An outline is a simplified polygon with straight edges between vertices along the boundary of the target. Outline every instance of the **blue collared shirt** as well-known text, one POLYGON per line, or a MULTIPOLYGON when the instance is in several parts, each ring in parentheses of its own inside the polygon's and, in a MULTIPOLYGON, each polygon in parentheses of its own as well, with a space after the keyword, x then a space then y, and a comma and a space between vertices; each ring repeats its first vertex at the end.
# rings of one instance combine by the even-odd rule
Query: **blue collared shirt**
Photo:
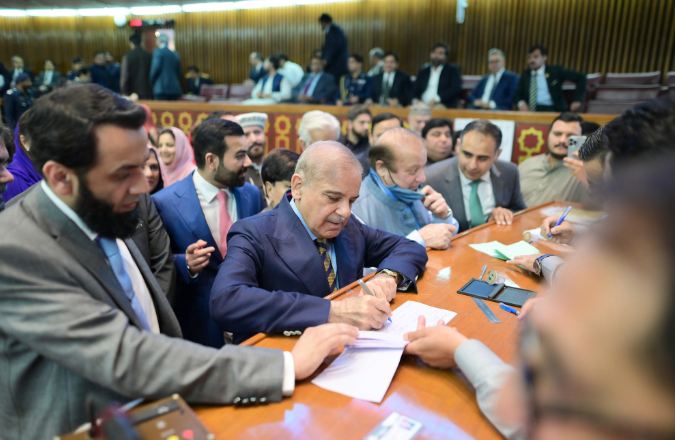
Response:
POLYGON ((548 86, 545 75, 545 65, 543 65, 537 70, 532 72, 536 79, 537 83, 537 104, 542 105, 552 106, 553 103, 548 86))
MULTIPOLYGON (((332 240, 327 240, 328 252, 330 257, 333 270, 336 276, 336 288, 340 286, 337 268, 337 263, 335 249, 334 245, 332 240)), ((290 205, 293 211, 298 218, 314 243, 318 238, 315 236, 307 225, 297 207, 294 200, 290 200, 290 205)))
POLYGON ((315 74, 311 74, 309 81, 311 81, 310 86, 307 92, 307 96, 314 96, 314 92, 317 85, 321 77, 323 72, 322 72, 315 74))

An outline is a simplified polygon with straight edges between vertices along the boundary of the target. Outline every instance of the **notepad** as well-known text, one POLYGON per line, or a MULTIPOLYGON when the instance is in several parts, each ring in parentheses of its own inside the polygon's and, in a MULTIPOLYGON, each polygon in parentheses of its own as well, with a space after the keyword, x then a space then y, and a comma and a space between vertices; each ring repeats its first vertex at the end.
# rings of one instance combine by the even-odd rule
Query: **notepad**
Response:
POLYGON ((429 327, 435 325, 440 321, 446 324, 457 315, 454 312, 430 306, 414 301, 407 301, 392 312, 392 322, 387 324, 383 329, 376 331, 362 331, 354 344, 350 346, 323 371, 313 379, 312 383, 322 388, 355 398, 378 403, 382 401, 400 362, 406 342, 404 338, 405 333, 416 330, 419 316, 424 316, 429 327))
POLYGON ((480 252, 488 255, 495 258, 504 259, 502 255, 498 254, 497 251, 506 247, 504 244, 498 241, 490 241, 492 242, 470 244, 469 246, 474 249, 480 252))

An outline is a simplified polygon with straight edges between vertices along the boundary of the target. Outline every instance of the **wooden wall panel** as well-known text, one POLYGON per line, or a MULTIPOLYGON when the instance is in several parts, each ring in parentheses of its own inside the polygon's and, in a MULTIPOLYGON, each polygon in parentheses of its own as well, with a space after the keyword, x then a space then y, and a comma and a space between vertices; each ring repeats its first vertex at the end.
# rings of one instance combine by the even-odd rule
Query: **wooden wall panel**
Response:
MULTIPOLYGON (((365 55, 371 47, 378 46, 400 52, 403 70, 414 73, 427 58, 430 45, 437 41, 445 41, 450 45, 452 61, 459 63, 464 74, 482 74, 486 69, 486 51, 491 47, 500 47, 507 52, 507 68, 519 71, 523 69, 527 46, 534 42, 542 42, 549 47, 551 62, 588 72, 666 71, 675 70, 675 1, 664 0, 470 0, 464 25, 455 23, 456 0, 358 0, 321 6, 300 6, 253 10, 163 15, 176 20, 176 45, 184 65, 197 64, 218 82, 239 82, 247 76, 249 51, 257 50, 267 54, 274 51, 284 51, 293 59, 304 65, 312 50, 321 46, 324 39, 316 19, 321 12, 329 12, 348 34, 351 50, 365 55)), ((7 64, 12 53, 22 54, 32 70, 40 70, 44 59, 51 56, 61 70, 67 70, 71 56, 80 55, 89 60, 96 50, 110 49, 119 59, 127 49, 128 29, 116 29, 110 17, 45 18, 29 17, 25 18, 0 18, 0 59, 7 64)))

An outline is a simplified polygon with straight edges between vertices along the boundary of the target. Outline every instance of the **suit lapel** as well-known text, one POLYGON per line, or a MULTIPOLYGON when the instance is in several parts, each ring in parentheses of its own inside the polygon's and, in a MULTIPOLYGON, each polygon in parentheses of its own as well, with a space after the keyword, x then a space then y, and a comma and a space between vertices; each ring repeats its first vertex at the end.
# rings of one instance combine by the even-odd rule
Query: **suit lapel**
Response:
POLYGON ((62 248, 74 258, 99 282, 110 298, 127 316, 131 322, 139 328, 144 328, 132 308, 130 303, 108 263, 105 255, 96 243, 88 238, 81 229, 68 218, 47 196, 39 186, 34 193, 35 199, 26 200, 29 203, 34 202, 34 207, 39 213, 37 218, 47 232, 51 234, 62 248))
POLYGON ((212 235, 205 218, 202 208, 200 204, 191 174, 183 180, 178 188, 176 188, 175 195, 177 199, 176 210, 183 221, 187 229, 191 231, 196 239, 202 239, 206 241, 208 246, 213 246, 216 250, 216 252, 219 257, 219 261, 223 260, 219 247, 212 235))
POLYGON ((324 292, 329 293, 329 286, 318 250, 302 224, 293 211, 285 196, 277 210, 277 220, 274 233, 268 237, 280 259, 288 268, 305 286, 308 292, 323 294, 324 292))
POLYGON ((158 283, 154 275, 140 251, 132 239, 125 239, 124 241, 145 281, 153 301, 156 310, 161 332, 170 336, 181 336, 180 327, 178 322, 164 293, 158 283))
POLYGON ((453 210, 453 215, 460 225, 468 223, 465 211, 462 189, 459 173, 458 165, 456 160, 451 160, 447 163, 449 168, 445 174, 447 184, 449 189, 448 193, 450 198, 448 201, 449 205, 458 208, 453 210))
MULTIPOLYGON (((347 285, 353 279, 354 273, 354 261, 353 256, 356 255, 356 245, 353 240, 353 238, 347 232, 349 227, 345 227, 342 232, 338 235, 334 241, 334 246, 336 255, 337 271, 339 286, 341 288, 347 285)), ((352 217, 349 222, 359 221, 352 217)), ((355 277, 359 278, 362 276, 357 273, 355 277)))

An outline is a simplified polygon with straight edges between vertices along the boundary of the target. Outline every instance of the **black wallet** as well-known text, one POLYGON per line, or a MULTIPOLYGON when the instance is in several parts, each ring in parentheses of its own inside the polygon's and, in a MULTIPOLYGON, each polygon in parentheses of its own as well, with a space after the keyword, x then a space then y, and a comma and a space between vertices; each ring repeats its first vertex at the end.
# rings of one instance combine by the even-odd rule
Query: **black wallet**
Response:
POLYGON ((492 284, 482 280, 473 278, 457 291, 457 293, 496 302, 502 303, 516 307, 521 307, 529 299, 535 296, 535 292, 529 290, 507 286, 502 283, 492 284))

